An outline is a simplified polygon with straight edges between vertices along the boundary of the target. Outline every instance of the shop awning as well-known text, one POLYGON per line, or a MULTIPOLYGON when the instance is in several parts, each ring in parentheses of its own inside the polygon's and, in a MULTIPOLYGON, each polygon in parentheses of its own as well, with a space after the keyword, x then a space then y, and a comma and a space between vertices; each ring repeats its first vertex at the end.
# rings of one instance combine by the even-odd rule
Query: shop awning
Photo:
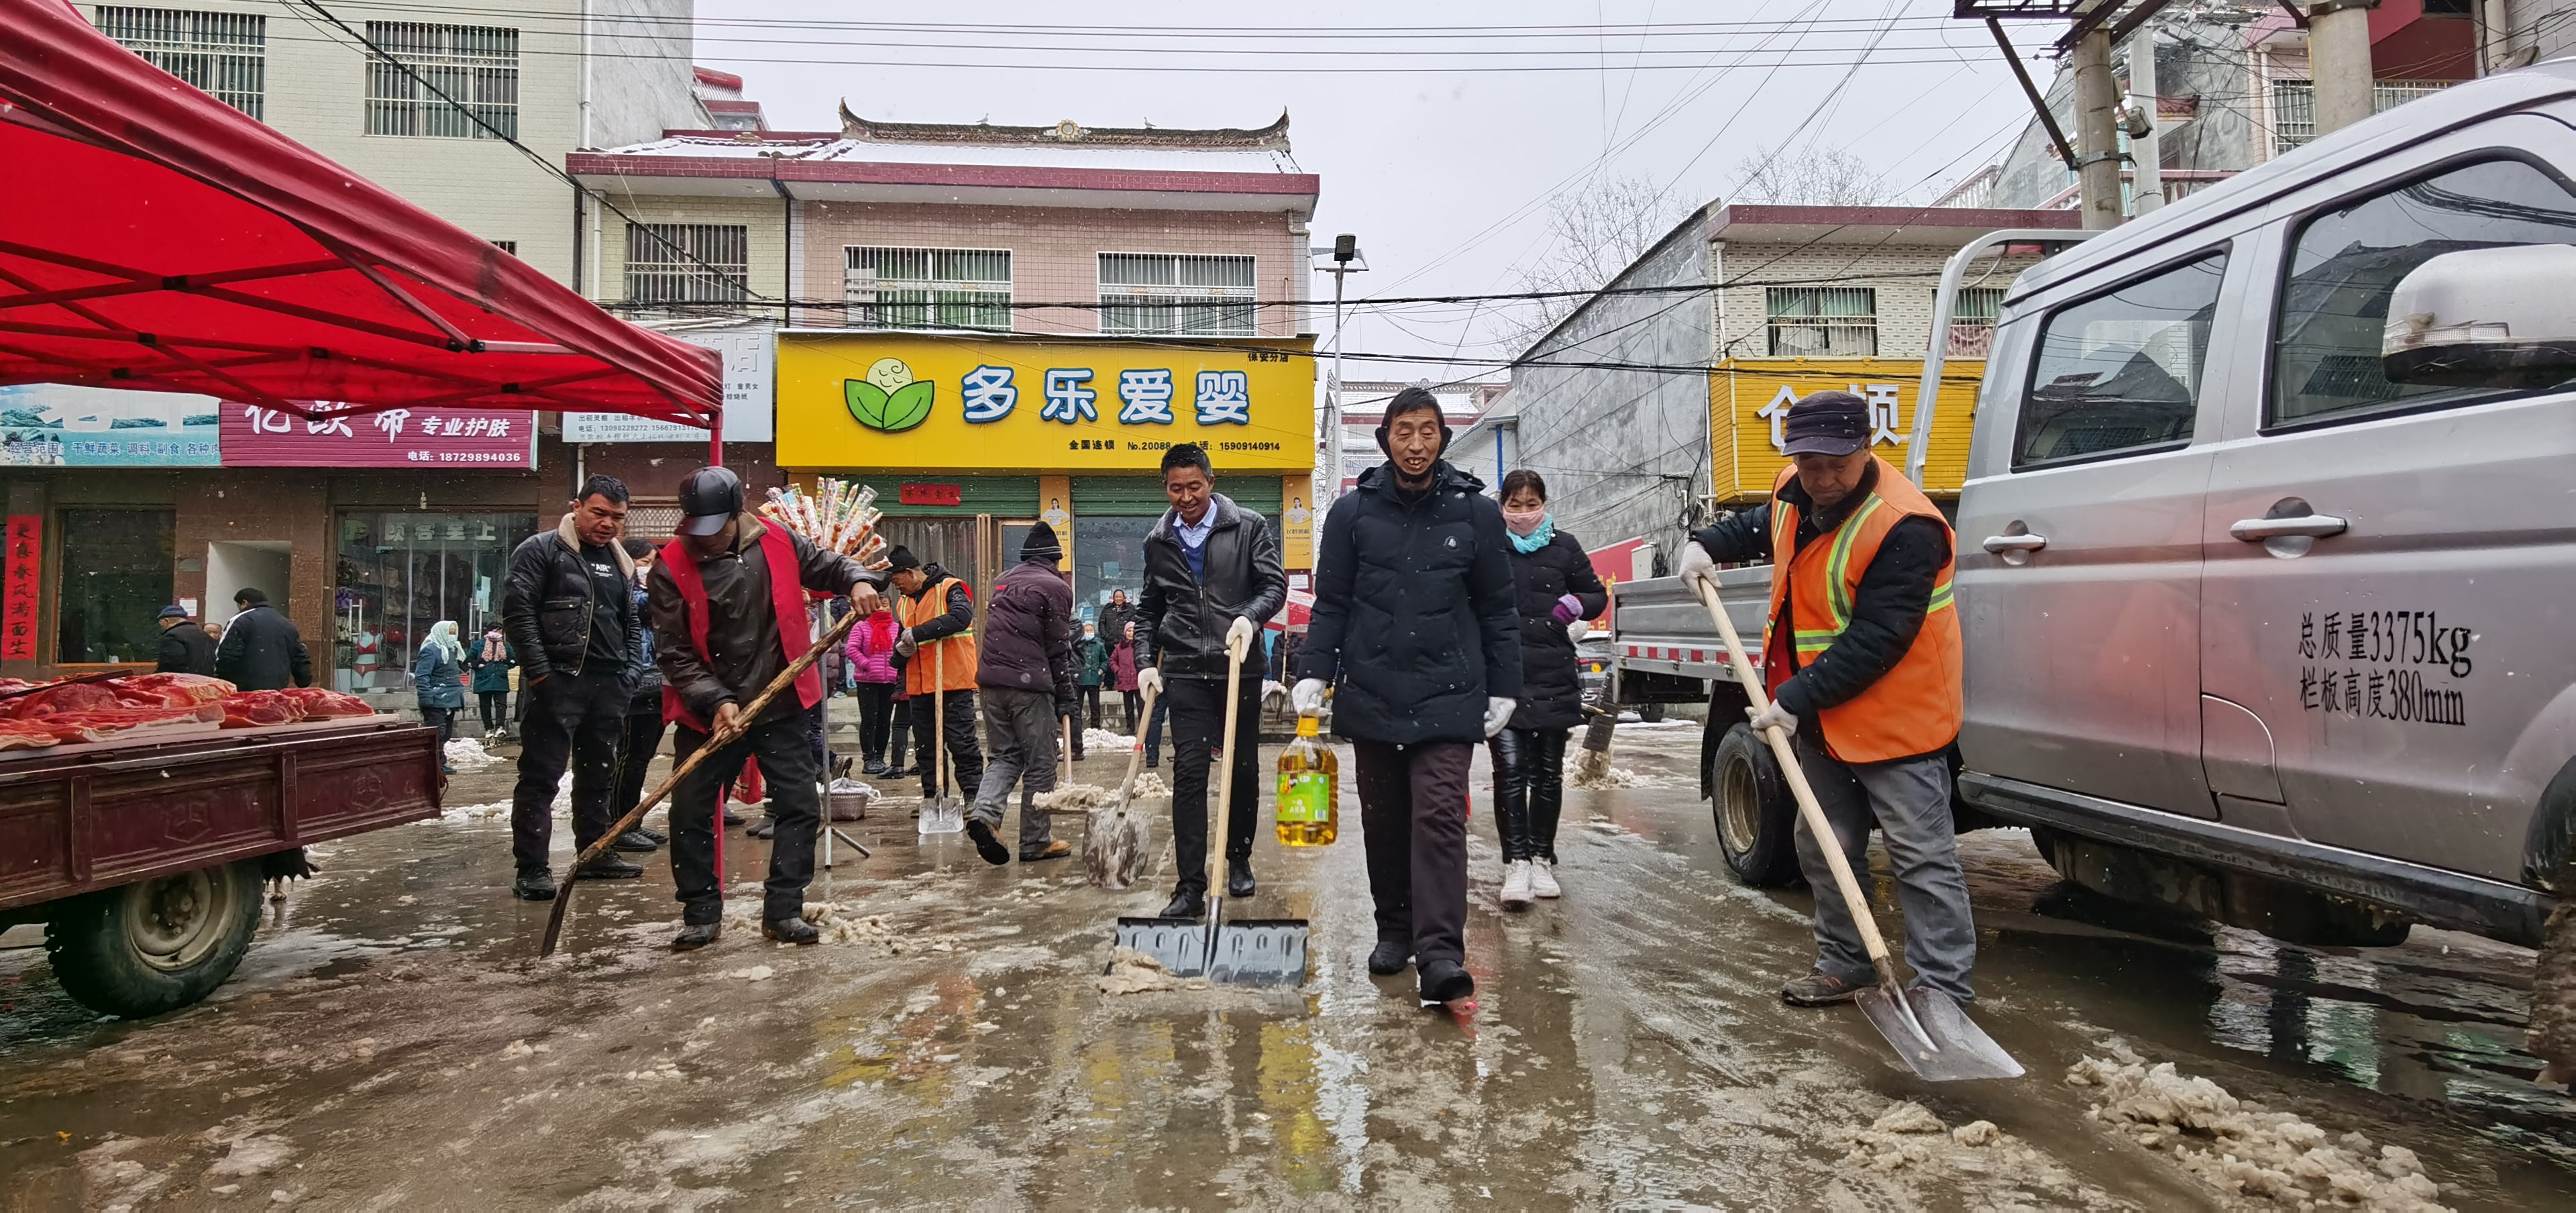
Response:
POLYGON ((0 163, 9 166, 0 198, 0 383, 54 382, 199 393, 300 414, 439 407, 606 411, 706 426, 722 402, 719 356, 617 319, 509 254, 379 187, 142 60, 100 33, 62 0, 0 0, 0 163))

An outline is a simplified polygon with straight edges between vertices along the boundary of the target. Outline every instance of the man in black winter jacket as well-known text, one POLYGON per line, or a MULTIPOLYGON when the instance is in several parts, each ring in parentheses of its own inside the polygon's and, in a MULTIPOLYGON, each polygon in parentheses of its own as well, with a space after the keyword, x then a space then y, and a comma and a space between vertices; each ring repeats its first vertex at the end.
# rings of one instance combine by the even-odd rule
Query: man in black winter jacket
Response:
POLYGON ((1292 697, 1299 713, 1320 711, 1326 687, 1335 684, 1334 732, 1353 741, 1378 939, 1367 963, 1375 974, 1393 974, 1413 960, 1425 1003, 1467 998, 1475 987, 1462 962, 1466 893, 1465 811, 1474 745, 1502 730, 1520 693, 1523 668, 1507 535, 1499 508, 1475 477, 1439 458, 1450 437, 1437 400, 1428 390, 1407 387, 1391 401, 1376 437, 1390 460, 1362 474, 1354 491, 1333 503, 1318 544, 1315 606, 1292 697))
POLYGON ((1069 634, 1072 599, 1069 583, 1058 567, 1064 556, 1053 527, 1042 521, 1033 525, 1023 544, 1019 562, 999 576, 988 600, 979 648, 976 680, 991 758, 965 826, 980 855, 992 865, 1007 863, 1010 852, 996 834, 1014 784, 1021 785, 1020 859, 1025 863, 1064 857, 1072 852, 1069 842, 1053 839, 1050 814, 1034 805, 1036 794, 1054 790, 1061 724, 1075 714, 1073 660, 1069 634))
POLYGON ((232 682, 241 690, 274 690, 312 685, 312 670, 309 653, 295 624, 272 606, 265 593, 255 588, 243 588, 234 595, 238 612, 227 625, 215 658, 216 676, 232 682))
POLYGON ((1144 583, 1136 619, 1137 684, 1168 699, 1174 744, 1173 830, 1177 891, 1164 916, 1194 918, 1202 914, 1206 895, 1207 793, 1213 751, 1223 742, 1229 638, 1239 637, 1245 646, 1236 705, 1232 800, 1227 809, 1227 897, 1243 898, 1257 891, 1249 862, 1258 816, 1258 711, 1264 657, 1259 628, 1285 604, 1287 583, 1279 552, 1264 518, 1213 491, 1213 472, 1204 448, 1186 443, 1171 447, 1160 461, 1170 508, 1148 533, 1144 547, 1144 583))
POLYGON ((216 642, 179 606, 175 604, 163 607, 157 622, 162 631, 158 647, 156 672, 184 673, 211 676, 215 674, 216 642))
MULTIPOLYGON (((631 591, 634 567, 619 541, 627 511, 628 489, 615 477, 591 476, 556 528, 522 541, 510 556, 503 610, 504 631, 521 664, 523 711, 522 746, 513 798, 514 893, 526 900, 549 900, 555 895, 549 860, 553 800, 568 763, 573 773, 573 819, 576 848, 586 848, 615 820, 610 807, 617 787, 619 745, 638 667, 644 662, 644 627, 631 591)), ((643 875, 639 864, 605 853, 577 873, 581 879, 631 879, 643 875)), ((631 831, 617 849, 649 851, 657 844, 631 831)))

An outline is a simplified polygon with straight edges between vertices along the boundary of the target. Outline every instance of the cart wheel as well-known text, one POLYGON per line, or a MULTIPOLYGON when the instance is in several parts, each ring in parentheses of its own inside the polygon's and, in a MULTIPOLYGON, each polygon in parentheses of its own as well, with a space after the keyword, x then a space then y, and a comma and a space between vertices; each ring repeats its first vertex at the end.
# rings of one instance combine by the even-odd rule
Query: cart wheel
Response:
POLYGON ((1802 882, 1792 834, 1796 817, 1794 802, 1772 754, 1746 724, 1736 724, 1723 736, 1712 758, 1713 815, 1721 851, 1730 870, 1745 885, 1760 888, 1788 887, 1802 882))
POLYGON ((153 1016, 202 1000, 233 973, 247 949, 258 922, 261 880, 258 860, 250 860, 139 882, 74 898, 54 914, 47 929, 47 947, 58 982, 79 1002, 97 1011, 127 1017, 153 1016))

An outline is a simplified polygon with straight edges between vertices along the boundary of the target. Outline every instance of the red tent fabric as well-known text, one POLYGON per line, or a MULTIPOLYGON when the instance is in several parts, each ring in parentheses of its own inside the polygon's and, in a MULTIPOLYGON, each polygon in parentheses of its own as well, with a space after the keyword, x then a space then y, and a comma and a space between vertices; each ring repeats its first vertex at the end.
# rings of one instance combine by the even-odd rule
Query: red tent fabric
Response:
POLYGON ((0 295, 0 383, 55 382, 201 393, 305 415, 437 406, 610 411, 706 426, 722 399, 719 355, 619 320, 505 252, 377 186, 129 53, 59 0, 0 0, 0 295))

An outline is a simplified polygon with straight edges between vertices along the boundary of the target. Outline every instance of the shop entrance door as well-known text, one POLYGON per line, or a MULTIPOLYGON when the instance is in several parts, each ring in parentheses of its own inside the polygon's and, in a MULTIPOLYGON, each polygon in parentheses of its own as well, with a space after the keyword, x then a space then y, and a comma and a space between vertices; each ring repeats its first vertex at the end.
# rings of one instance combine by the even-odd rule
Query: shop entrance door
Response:
POLYGON ((206 561, 206 594, 201 618, 221 622, 235 614, 234 595, 244 588, 255 588, 264 593, 278 613, 291 615, 290 589, 291 543, 283 540, 246 540, 209 543, 206 561))

